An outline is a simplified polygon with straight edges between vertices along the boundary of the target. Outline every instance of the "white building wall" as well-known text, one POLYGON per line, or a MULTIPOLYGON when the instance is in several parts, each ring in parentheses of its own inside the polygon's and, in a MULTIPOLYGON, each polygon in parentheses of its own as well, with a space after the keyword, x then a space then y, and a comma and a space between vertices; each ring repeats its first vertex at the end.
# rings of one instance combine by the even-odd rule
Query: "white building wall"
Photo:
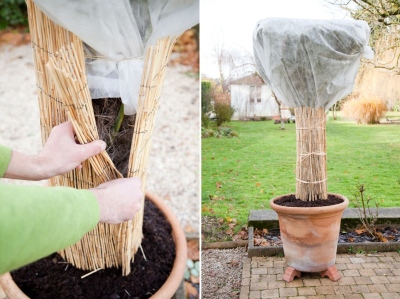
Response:
POLYGON ((231 85, 231 106, 235 108, 235 112, 232 118, 234 120, 236 120, 257 117, 270 117, 279 115, 279 108, 276 102, 272 96, 271 90, 265 85, 261 86, 261 102, 257 102, 257 100, 250 102, 250 85, 231 85))

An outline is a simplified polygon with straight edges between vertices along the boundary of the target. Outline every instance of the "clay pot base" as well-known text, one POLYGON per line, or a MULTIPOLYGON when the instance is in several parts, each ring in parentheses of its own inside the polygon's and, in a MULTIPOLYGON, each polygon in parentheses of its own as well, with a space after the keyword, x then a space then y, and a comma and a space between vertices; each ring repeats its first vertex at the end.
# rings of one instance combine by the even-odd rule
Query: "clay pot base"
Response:
MULTIPOLYGON (((341 276, 337 269, 335 265, 334 265, 325 270, 326 271, 321 271, 320 274, 322 278, 328 276, 329 280, 335 281, 340 280, 341 276)), ((285 272, 282 278, 284 281, 289 282, 293 281, 295 277, 301 278, 301 272, 291 267, 287 267, 285 272)))

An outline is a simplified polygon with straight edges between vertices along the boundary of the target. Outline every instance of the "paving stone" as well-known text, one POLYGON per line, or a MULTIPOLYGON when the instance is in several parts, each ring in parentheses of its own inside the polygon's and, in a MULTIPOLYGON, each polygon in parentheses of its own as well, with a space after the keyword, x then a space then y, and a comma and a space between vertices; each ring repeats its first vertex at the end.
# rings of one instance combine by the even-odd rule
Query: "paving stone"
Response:
POLYGON ((302 279, 294 279, 294 280, 290 282, 286 282, 286 287, 300 287, 304 286, 303 281, 302 279))
POLYGON ((386 269, 391 268, 392 264, 390 263, 385 263, 379 262, 381 263, 377 263, 378 267, 382 269, 386 269))
POLYGON ((277 275, 273 275, 267 274, 269 275, 260 275, 259 281, 262 282, 264 282, 277 281, 278 277, 277 279, 277 275))
POLYGON ((347 268, 350 270, 355 269, 361 269, 363 268, 362 264, 356 263, 357 264, 353 264, 349 263, 351 264, 347 264, 347 268))
POLYGON ((268 274, 283 274, 284 272, 284 271, 283 267, 279 267, 277 268, 268 268, 268 274))
MULTIPOLYGON (((254 274, 270 274, 268 273, 268 269, 269 269, 271 268, 252 268, 252 269, 251 273, 254 274)), ((273 274, 277 274, 275 273, 270 273, 273 274)))
POLYGON ((350 259, 347 257, 337 257, 336 260, 337 265, 338 263, 342 263, 346 264, 350 263, 350 259))
POLYGON ((321 286, 321 283, 319 279, 304 279, 303 282, 304 286, 321 286))
POLYGON ((362 293, 362 294, 366 293, 370 293, 370 291, 367 285, 352 285, 354 286, 350 286, 353 293, 362 293))
POLYGON ((324 299, 327 297, 324 295, 318 295, 314 296, 308 296, 308 299, 324 299))
POLYGON ((250 286, 250 291, 263 290, 267 288, 267 284, 264 282, 259 282, 255 283, 251 283, 250 286))
POLYGON ((247 294, 245 294, 241 292, 239 298, 240 299, 248 299, 249 297, 249 295, 247 294))
POLYGON ((356 284, 355 279, 355 277, 343 277, 336 283, 339 285, 354 285, 356 284))
POLYGON ((273 263, 273 267, 286 267, 287 265, 285 261, 276 261, 273 263))
POLYGON ((274 281, 268 282, 268 289, 271 289, 269 290, 284 288, 286 286, 286 282, 282 280, 278 281, 274 281))
POLYGON ((385 286, 383 285, 379 285, 371 284, 373 285, 368 285, 368 289, 369 288, 371 293, 379 293, 388 292, 385 286))
POLYGON ((383 276, 372 276, 370 277, 373 283, 376 284, 384 284, 389 283, 389 279, 388 281, 387 277, 383 276))
POLYGON ((360 294, 346 294, 342 297, 344 297, 344 299, 363 299, 363 296, 360 294))
POLYGON ((250 291, 249 298, 252 299, 260 299, 261 297, 261 291, 250 291))
POLYGON ((387 284, 385 285, 388 291, 388 292, 395 293, 397 292, 400 293, 400 284, 387 284))
POLYGON ((256 282, 261 282, 261 275, 256 274, 252 274, 250 280, 255 283, 256 282))
POLYGON ((242 293, 247 295, 248 296, 250 291, 249 286, 241 286, 241 292, 240 290, 241 295, 242 293))
POLYGON ((324 295, 331 294, 335 294, 334 287, 335 286, 319 286, 315 287, 315 288, 317 295, 324 295))
POLYGON ((378 263, 376 262, 380 262, 379 257, 373 256, 368 256, 365 258, 368 263, 373 262, 378 263))
POLYGON ((280 298, 281 297, 287 296, 285 297, 292 296, 296 296, 298 295, 297 288, 280 288, 279 291, 280 298))
POLYGON ((354 277, 354 279, 356 283, 356 284, 360 285, 364 284, 366 285, 371 284, 373 283, 371 279, 369 278, 371 277, 367 277, 361 276, 363 277, 354 277))
POLYGON ((261 291, 261 298, 279 298, 279 292, 276 288, 276 290, 265 290, 261 291))
POLYGON ((357 258, 349 258, 350 262, 354 264, 358 264, 365 263, 366 261, 365 259, 360 257, 355 257, 357 258))
POLYGON ((250 285, 250 278, 243 278, 241 284, 242 286, 246 286, 250 285))
POLYGON ((302 296, 304 296, 317 295, 316 291, 314 287, 305 287, 301 288, 296 289, 298 290, 298 294, 302 296))
POLYGON ((252 257, 252 259, 251 257, 252 261, 260 261, 264 262, 267 261, 268 257, 252 257))
POLYGON ((370 294, 366 293, 368 294, 363 294, 364 298, 365 299, 382 299, 382 296, 378 293, 368 293, 370 294))
POLYGON ((381 293, 381 296, 385 299, 400 299, 400 294, 398 293, 381 293))
POLYGON ((328 299, 344 299, 344 295, 338 294, 340 295, 326 295, 325 298, 328 299))
POLYGON ((264 262, 258 262, 258 267, 265 267, 267 268, 272 267, 274 266, 274 262, 272 261, 266 261, 264 262))
POLYGON ((376 269, 374 270, 376 274, 377 275, 381 276, 393 275, 393 271, 395 270, 387 269, 376 269))
POLYGON ((324 278, 320 280, 322 286, 327 285, 331 285, 331 286, 335 285, 339 285, 342 280, 346 278, 346 277, 341 276, 343 277, 337 281, 333 281, 329 279, 324 278))
POLYGON ((362 272, 358 272, 366 269, 361 269, 359 270, 344 270, 342 271, 344 276, 348 276, 349 278, 349 276, 353 277, 356 276, 360 276, 360 273, 362 272))
POLYGON ((341 286, 335 286, 333 287, 335 294, 351 294, 352 292, 351 288, 349 287, 351 286, 343 285, 341 286))
POLYGON ((336 264, 335 263, 337 270, 347 270, 348 268, 348 264, 342 263, 338 263, 340 264, 336 264))
POLYGON ((377 263, 365 263, 361 265, 364 267, 362 268, 367 269, 377 269, 378 267, 377 263))
POLYGON ((288 297, 288 299, 307 299, 307 297, 305 296, 292 296, 288 297))
POLYGON ((360 269, 358 270, 361 276, 367 276, 365 277, 375 276, 377 275, 374 270, 375 269, 360 269))
POLYGON ((387 277, 390 282, 391 283, 395 284, 400 283, 400 276, 387 276, 387 277))
POLYGON ((392 257, 386 255, 387 256, 382 257, 379 257, 380 261, 383 263, 388 263, 392 264, 394 261, 395 263, 395 259, 392 257))
POLYGON ((246 271, 246 270, 242 272, 242 278, 250 278, 250 271, 246 271))

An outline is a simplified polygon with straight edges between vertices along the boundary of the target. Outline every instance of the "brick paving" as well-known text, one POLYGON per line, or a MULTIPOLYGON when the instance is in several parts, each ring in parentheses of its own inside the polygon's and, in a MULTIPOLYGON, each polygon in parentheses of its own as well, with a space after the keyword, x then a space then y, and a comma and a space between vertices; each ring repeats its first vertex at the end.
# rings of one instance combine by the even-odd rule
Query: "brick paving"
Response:
POLYGON ((327 278, 320 278, 319 273, 302 273, 301 279, 297 278, 289 283, 282 280, 282 275, 286 267, 284 257, 261 257, 245 258, 243 265, 242 276, 242 282, 240 294, 240 299, 278 298, 297 299, 371 299, 379 298, 382 299, 400 299, 400 254, 396 252, 388 252, 384 253, 356 254, 337 254, 336 266, 341 274, 342 278, 335 283, 327 278))

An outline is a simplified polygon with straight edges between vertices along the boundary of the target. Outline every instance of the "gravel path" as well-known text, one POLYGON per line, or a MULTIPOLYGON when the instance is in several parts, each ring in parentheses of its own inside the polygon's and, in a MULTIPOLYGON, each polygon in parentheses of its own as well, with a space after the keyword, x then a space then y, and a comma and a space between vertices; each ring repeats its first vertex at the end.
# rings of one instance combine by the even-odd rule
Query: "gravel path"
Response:
POLYGON ((218 299, 238 299, 240 295, 241 281, 241 277, 243 265, 243 259, 246 257, 247 253, 244 247, 239 247, 234 249, 210 250, 202 250, 201 261, 201 270, 202 274, 201 289, 201 298, 205 299, 209 299, 213 298, 218 299))
MULTIPOLYGON (((175 213, 186 231, 199 233, 199 162, 200 158, 199 121, 199 82, 197 78, 190 77, 186 73, 191 70, 186 67, 177 65, 168 69, 164 86, 154 133, 147 182, 148 189, 163 197, 175 213)), ((41 142, 39 126, 39 112, 32 52, 30 45, 15 47, 4 45, 0 47, 0 111, 0 143, 29 154, 35 154, 39 152, 41 147, 41 142)), ((16 184, 42 184, 46 182, 26 182, 1 179, 0 183, 9 182, 16 184)))

